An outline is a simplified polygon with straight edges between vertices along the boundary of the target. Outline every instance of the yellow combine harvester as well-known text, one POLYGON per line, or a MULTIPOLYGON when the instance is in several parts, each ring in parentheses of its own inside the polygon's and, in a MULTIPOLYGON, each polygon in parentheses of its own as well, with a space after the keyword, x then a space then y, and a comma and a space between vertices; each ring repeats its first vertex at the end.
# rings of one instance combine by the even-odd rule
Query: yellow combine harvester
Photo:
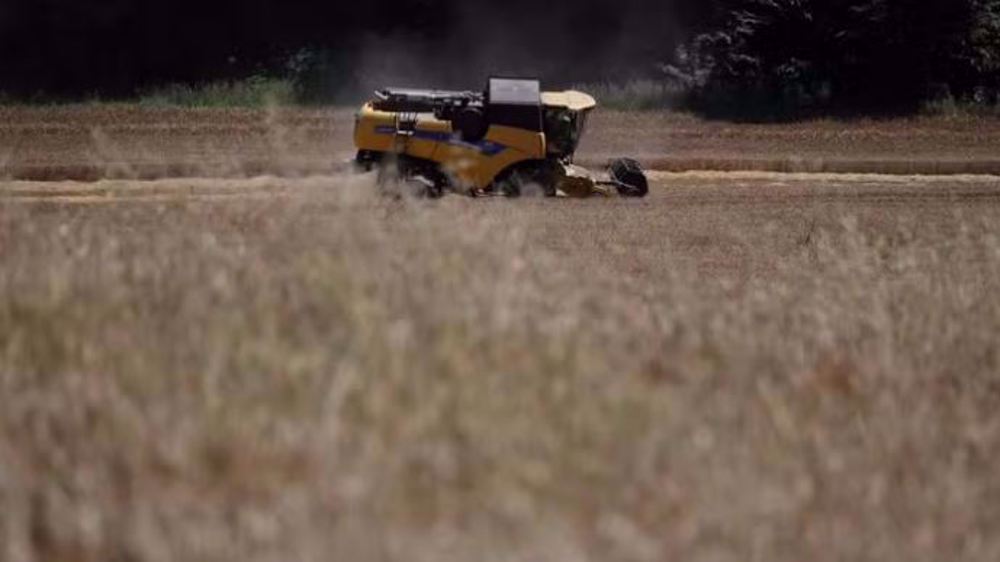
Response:
POLYGON ((617 194, 628 197, 644 197, 649 191, 644 171, 635 160, 623 158, 610 162, 607 179, 597 179, 588 171, 572 163, 590 112, 598 105, 592 96, 576 91, 542 92, 538 80, 491 78, 485 92, 466 92, 388 88, 376 92, 375 98, 364 105, 358 114, 354 135, 357 150, 356 164, 363 170, 379 169, 380 177, 394 176, 428 196, 439 196, 447 191, 479 195, 498 195, 517 196, 534 190, 549 196, 581 197, 617 194))

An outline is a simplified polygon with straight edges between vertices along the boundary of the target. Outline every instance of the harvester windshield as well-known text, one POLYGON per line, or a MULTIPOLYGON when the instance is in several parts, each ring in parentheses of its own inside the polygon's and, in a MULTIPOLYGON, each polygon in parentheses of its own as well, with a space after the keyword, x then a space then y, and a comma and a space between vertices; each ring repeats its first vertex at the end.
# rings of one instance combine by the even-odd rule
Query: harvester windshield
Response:
POLYGON ((551 155, 564 159, 571 160, 578 147, 585 130, 589 114, 596 106, 596 101, 589 95, 573 91, 565 92, 547 92, 542 95, 544 107, 544 125, 547 144, 547 152, 551 155))
POLYGON ((545 129, 547 144, 547 152, 551 155, 561 158, 572 158, 577 149, 585 129, 588 116, 586 112, 578 112, 562 108, 545 108, 545 129))

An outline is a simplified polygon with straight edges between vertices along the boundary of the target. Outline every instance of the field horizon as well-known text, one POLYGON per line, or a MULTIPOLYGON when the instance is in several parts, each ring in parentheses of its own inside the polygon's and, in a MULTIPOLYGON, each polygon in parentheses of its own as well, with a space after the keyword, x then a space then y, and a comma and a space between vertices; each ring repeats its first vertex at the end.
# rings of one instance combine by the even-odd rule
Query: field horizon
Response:
MULTIPOLYGON (((0 179, 42 181, 195 177, 241 178, 265 175, 292 177, 337 173, 354 154, 351 140, 354 109, 261 108, 257 109, 209 108, 192 109, 144 107, 134 105, 39 107, 0 107, 0 179)), ((601 167, 612 158, 627 156, 639 159, 648 169, 673 172, 750 170, 776 172, 919 174, 1000 174, 1000 119, 978 116, 920 116, 900 119, 816 120, 796 123, 758 124, 712 121, 681 113, 599 110, 593 116, 576 160, 589 167, 601 167)))

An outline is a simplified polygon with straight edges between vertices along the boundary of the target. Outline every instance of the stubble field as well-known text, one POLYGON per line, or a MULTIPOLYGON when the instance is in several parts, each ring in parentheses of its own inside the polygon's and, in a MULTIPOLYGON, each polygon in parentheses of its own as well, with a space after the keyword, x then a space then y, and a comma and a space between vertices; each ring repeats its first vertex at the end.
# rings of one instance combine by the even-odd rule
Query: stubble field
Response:
MULTIPOLYGON (((251 177, 261 175, 296 176, 330 173, 352 155, 352 109, 157 109, 123 105, 52 107, 0 107, 0 179, 35 180, 151 179, 169 177, 251 177)), ((638 112, 600 111, 593 115, 578 157, 584 165, 602 165, 610 158, 625 156, 638 158, 651 168, 665 171, 748 170, 779 172, 856 172, 902 174, 1000 174, 1000 119, 968 117, 917 117, 891 120, 817 121, 789 124, 738 124, 708 121, 669 112, 638 112)))
MULTIPOLYGON (((1000 344, 1000 178, 985 176, 944 177, 749 173, 655 173, 651 197, 641 201, 445 198, 435 202, 374 197, 371 180, 317 168, 344 140, 271 125, 234 149, 215 133, 184 148, 144 132, 129 143, 88 131, 96 146, 118 146, 94 157, 63 131, 41 136, 50 148, 9 148, 0 204, 0 557, 7 560, 786 560, 994 560, 1000 557, 1000 344), (117 180, 40 182, 27 171, 80 165, 117 180)), ((721 158, 745 158, 755 126, 727 136, 703 123, 696 127, 721 158)), ((798 144, 830 161, 859 148, 802 141, 794 127, 759 130, 799 141, 769 141, 780 159, 798 144)), ((625 152, 651 130, 618 131, 598 123, 594 136, 625 152)), ((942 140, 942 153, 978 162, 986 159, 942 140)), ((954 138, 995 138, 992 128, 956 130, 954 138)), ((872 152, 879 158, 919 161, 918 142, 902 155, 872 152)), ((603 158, 590 143, 583 158, 603 158)))

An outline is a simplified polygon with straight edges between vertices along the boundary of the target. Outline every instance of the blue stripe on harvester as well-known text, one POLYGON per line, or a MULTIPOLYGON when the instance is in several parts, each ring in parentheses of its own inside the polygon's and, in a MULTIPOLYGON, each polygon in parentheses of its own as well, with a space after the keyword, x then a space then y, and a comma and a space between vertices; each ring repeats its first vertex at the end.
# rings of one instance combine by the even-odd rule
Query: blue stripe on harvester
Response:
MULTIPOLYGON (((413 132, 413 138, 438 142, 444 142, 454 146, 460 146, 478 150, 483 154, 489 156, 496 156, 508 148, 504 145, 493 141, 484 140, 474 143, 470 143, 463 141, 453 134, 445 132, 424 131, 418 129, 413 132)), ((391 135, 396 133, 396 128, 393 126, 378 126, 374 129, 376 134, 391 135)))

